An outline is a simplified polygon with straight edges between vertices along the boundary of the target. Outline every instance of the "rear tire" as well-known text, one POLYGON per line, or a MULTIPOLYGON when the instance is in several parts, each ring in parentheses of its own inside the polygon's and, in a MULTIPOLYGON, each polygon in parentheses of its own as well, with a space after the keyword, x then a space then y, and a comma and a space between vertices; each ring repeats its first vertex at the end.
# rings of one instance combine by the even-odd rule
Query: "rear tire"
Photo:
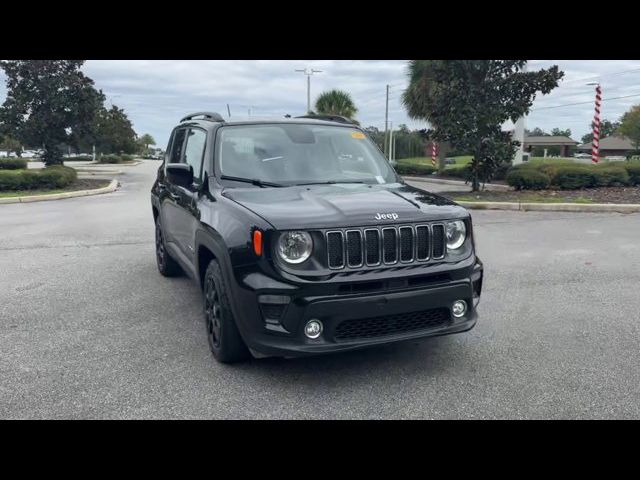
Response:
POLYGON ((178 263, 171 257, 166 248, 164 233, 159 214, 156 223, 156 258, 158 269, 161 275, 168 277, 172 277, 180 275, 182 271, 178 263))
POLYGON ((227 287, 223 277, 219 263, 214 259, 209 264, 205 274, 204 283, 204 306, 205 322, 210 349, 217 361, 224 363, 230 363, 239 362, 247 359, 251 356, 238 330, 230 305, 227 287))

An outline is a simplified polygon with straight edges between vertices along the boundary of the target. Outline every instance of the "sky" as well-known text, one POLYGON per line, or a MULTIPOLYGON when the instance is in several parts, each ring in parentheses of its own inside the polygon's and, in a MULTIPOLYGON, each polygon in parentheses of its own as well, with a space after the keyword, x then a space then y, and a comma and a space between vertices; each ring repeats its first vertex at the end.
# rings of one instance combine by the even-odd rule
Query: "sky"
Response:
MULTIPOLYGON (((171 130, 185 114, 198 111, 217 111, 227 118, 227 103, 233 116, 276 116, 305 114, 307 77, 295 69, 311 68, 322 71, 311 77, 311 102, 323 91, 335 88, 350 92, 358 110, 356 117, 363 127, 372 125, 384 130, 386 84, 390 85, 389 119, 394 126, 404 123, 412 129, 427 127, 425 123, 409 119, 401 103, 401 94, 408 82, 406 60, 353 61, 275 60, 201 61, 195 60, 87 60, 82 69, 107 96, 107 107, 111 102, 126 110, 138 135, 149 133, 156 139, 158 147, 165 148, 171 130)), ((528 67, 531 71, 557 64, 566 74, 559 87, 547 95, 537 97, 526 121, 526 128, 539 127, 548 132, 555 127, 571 130, 573 139, 578 140, 589 130, 594 111, 594 87, 585 83, 599 81, 603 89, 602 119, 616 120, 633 105, 640 104, 640 60, 529 60, 528 67)), ((5 77, 0 70, 0 103, 6 98, 5 77)), ((511 129, 509 122, 504 129, 511 129)))

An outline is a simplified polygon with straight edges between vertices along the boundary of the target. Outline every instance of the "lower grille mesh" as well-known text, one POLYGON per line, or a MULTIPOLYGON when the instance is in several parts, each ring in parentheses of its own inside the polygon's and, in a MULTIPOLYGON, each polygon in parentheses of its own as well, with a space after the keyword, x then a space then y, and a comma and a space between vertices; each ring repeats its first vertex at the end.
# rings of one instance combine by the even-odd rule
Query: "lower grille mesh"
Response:
POLYGON ((336 329, 334 337, 336 341, 387 336, 400 333, 431 329, 443 326, 450 322, 450 316, 448 308, 440 308, 416 312, 407 313, 363 319, 349 320, 341 322, 336 329))

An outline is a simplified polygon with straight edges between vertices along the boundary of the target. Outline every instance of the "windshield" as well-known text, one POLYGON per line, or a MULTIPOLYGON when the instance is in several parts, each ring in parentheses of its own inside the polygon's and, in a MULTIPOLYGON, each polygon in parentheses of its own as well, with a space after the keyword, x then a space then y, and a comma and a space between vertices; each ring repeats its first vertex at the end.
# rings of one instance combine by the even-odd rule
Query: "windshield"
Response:
POLYGON ((285 186, 292 185, 322 183, 359 183, 380 184, 397 182, 396 175, 384 157, 364 133, 354 128, 304 124, 229 125, 220 129, 218 136, 217 161, 222 176, 253 180, 285 186))

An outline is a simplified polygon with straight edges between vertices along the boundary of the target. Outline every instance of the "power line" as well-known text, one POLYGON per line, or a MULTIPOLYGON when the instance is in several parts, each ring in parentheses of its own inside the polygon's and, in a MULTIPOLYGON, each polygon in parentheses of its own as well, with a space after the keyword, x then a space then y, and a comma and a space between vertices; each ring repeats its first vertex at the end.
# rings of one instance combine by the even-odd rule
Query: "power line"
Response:
POLYGON ((606 74, 599 75, 588 77, 583 78, 564 81, 563 81, 562 85, 569 83, 594 79, 612 76, 620 75, 632 72, 640 71, 640 68, 633 68, 635 69, 631 69, 623 71, 606 74))
MULTIPOLYGON (((593 100, 589 101, 572 103, 552 106, 544 107, 540 107, 530 110, 535 111, 546 109, 552 109, 570 106, 589 104, 593 104, 593 100)), ((620 99, 636 97, 640 97, 640 94, 632 94, 634 95, 630 95, 615 97, 611 97, 602 100, 607 101, 620 99)))

